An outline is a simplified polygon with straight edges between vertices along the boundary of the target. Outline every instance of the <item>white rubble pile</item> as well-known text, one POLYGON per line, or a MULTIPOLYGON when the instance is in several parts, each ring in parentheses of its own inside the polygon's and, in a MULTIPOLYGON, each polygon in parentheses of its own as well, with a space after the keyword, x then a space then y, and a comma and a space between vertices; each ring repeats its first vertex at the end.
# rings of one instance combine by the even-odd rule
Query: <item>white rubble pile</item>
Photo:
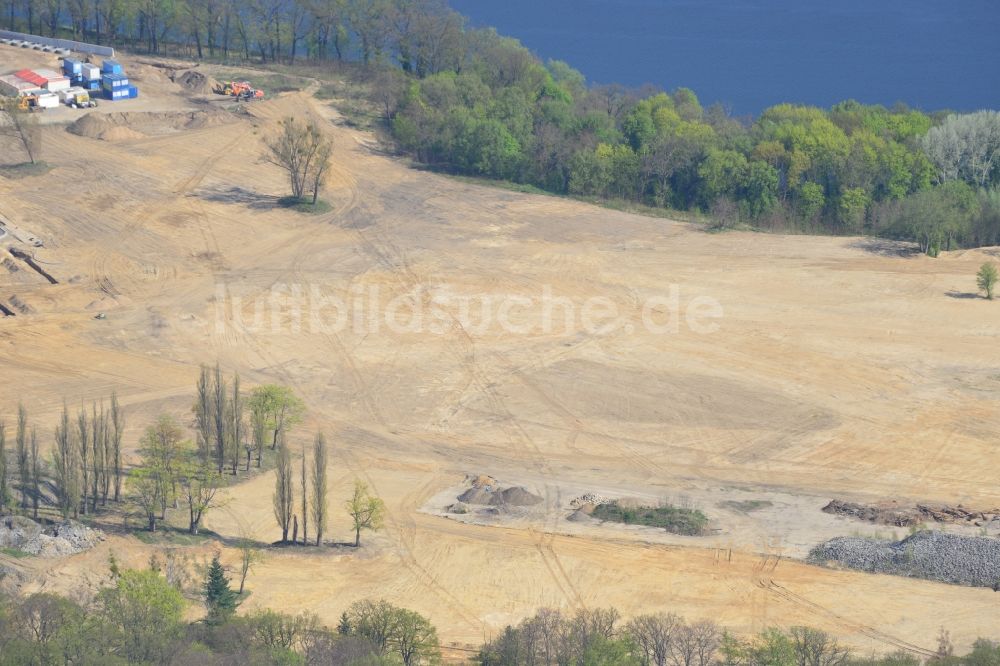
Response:
POLYGON ((10 548, 41 557, 58 557, 82 552, 91 548, 104 539, 103 533, 71 520, 64 521, 50 525, 43 526, 27 518, 18 516, 7 516, 0 519, 0 548, 10 548))

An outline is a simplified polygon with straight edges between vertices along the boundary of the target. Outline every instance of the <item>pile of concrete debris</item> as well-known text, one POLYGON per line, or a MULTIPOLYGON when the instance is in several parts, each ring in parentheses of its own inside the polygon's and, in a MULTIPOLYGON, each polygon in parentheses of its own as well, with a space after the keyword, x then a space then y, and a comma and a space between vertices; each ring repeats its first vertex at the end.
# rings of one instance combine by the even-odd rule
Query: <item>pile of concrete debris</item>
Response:
POLYGON ((969 524, 981 527, 993 522, 1000 523, 1000 508, 986 511, 970 510, 960 504, 956 506, 924 504, 904 506, 894 502, 888 502, 871 505, 848 502, 834 499, 821 509, 827 513, 846 516, 872 523, 901 527, 917 526, 927 522, 969 524))
POLYGON ((570 506, 575 509, 578 509, 584 506, 597 506, 608 503, 614 500, 593 492, 588 492, 576 498, 575 498, 570 502, 570 506))
POLYGON ((869 572, 916 577, 950 583, 990 588, 1000 591, 1000 540, 987 537, 971 537, 928 531, 922 531, 897 542, 858 537, 841 537, 833 539, 813 549, 809 559, 816 563, 836 563, 849 568, 869 572))
POLYGON ((78 553, 92 548, 105 538, 103 533, 72 520, 68 520, 44 526, 28 518, 19 516, 6 516, 0 519, 0 548, 6 548, 41 557, 58 557, 78 553))

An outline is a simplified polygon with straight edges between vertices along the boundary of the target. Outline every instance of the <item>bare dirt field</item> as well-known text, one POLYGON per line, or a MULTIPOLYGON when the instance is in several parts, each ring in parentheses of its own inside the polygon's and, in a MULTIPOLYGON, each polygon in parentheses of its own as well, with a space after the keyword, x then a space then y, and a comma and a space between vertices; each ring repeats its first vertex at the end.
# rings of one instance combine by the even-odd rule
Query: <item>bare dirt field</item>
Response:
MULTIPOLYGON (((863 651, 931 647, 942 624, 961 648, 996 631, 1000 596, 989 590, 815 567, 800 561, 812 546, 832 536, 892 531, 819 511, 829 499, 931 501, 985 508, 999 506, 1000 305, 969 297, 978 265, 997 250, 951 252, 935 260, 866 239, 705 232, 691 225, 608 210, 573 201, 476 186, 420 171, 380 153, 372 136, 346 127, 332 107, 304 93, 285 93, 237 112, 187 91, 155 68, 122 59, 140 86, 140 100, 104 104, 94 113, 114 116, 100 132, 66 132, 85 112, 66 109, 46 116, 44 158, 53 168, 46 175, 0 181, 0 219, 43 241, 36 249, 8 235, 0 238, 0 301, 17 315, 0 318, 0 408, 9 418, 24 399, 42 433, 50 433, 64 400, 73 405, 118 392, 128 411, 130 445, 156 413, 168 411, 188 420, 199 363, 219 363, 249 385, 271 381, 292 386, 309 407, 307 422, 291 436, 295 451, 321 427, 332 443, 333 540, 352 537, 340 507, 355 477, 367 480, 388 503, 388 524, 358 552, 343 548, 275 551, 251 577, 249 605, 313 611, 332 624, 353 599, 381 596, 430 616, 445 642, 468 646, 545 605, 573 608, 615 605, 626 614, 663 610, 718 621, 738 633, 794 624, 821 625, 863 651), (318 118, 335 141, 335 159, 323 193, 332 212, 310 217, 276 206, 287 187, 281 170, 262 161, 262 140, 284 116, 318 118), (567 521, 570 500, 586 492, 689 504, 708 514, 713 532, 704 537, 672 537, 650 529, 567 521), (542 496, 536 510, 486 521, 444 515, 468 474, 488 474, 542 496), (623 318, 611 331, 580 325, 582 304, 599 296, 623 318), (510 325, 480 325, 482 296, 522 298, 505 310, 510 325), (542 330, 544 289, 558 299, 553 330, 542 330), (59 284, 51 284, 8 250, 27 250, 59 284), (436 311, 435 325, 404 331, 414 310, 436 311), (683 317, 716 301, 721 316, 692 325, 683 317), (760 510, 740 511, 728 503, 770 502, 760 510), (666 331, 642 326, 643 309, 666 331), (567 303, 575 309, 573 326, 562 326, 567 303), (676 330, 666 324, 673 309, 682 315, 676 330), (379 316, 394 307, 397 326, 379 316)), ((110 551, 139 566, 153 550, 132 537, 112 536, 92 551, 49 561, 19 562, 38 575, 36 586, 68 591, 97 580, 110 551)), ((264 475, 230 489, 231 505, 206 518, 235 560, 231 540, 244 531, 268 542, 280 537, 271 510, 272 475, 264 475)), ((19 50, 0 46, 0 70, 55 64, 19 50)))

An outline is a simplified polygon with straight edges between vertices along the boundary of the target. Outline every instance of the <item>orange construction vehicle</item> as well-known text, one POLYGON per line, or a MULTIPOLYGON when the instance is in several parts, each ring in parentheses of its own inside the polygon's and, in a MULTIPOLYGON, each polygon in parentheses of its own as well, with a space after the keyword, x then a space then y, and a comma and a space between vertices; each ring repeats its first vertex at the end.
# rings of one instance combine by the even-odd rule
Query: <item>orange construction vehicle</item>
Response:
POLYGON ((249 101, 262 99, 265 95, 263 90, 253 88, 249 82, 245 81, 231 81, 224 84, 221 94, 234 97, 241 101, 249 101))

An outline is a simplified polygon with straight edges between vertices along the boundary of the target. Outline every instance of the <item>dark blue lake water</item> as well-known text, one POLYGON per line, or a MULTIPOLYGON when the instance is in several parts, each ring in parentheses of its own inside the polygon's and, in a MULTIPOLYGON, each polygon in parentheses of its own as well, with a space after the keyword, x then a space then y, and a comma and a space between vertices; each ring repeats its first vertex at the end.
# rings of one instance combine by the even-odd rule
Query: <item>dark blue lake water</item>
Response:
POLYGON ((683 85, 694 89, 703 103, 722 102, 738 114, 755 114, 776 103, 795 102, 826 106, 848 98, 889 105, 899 100, 923 110, 1000 108, 1000 0, 451 0, 451 5, 479 26, 495 26, 500 33, 518 38, 543 59, 563 59, 584 73, 589 80, 602 83, 617 82, 633 86, 650 83, 670 89, 683 85))

